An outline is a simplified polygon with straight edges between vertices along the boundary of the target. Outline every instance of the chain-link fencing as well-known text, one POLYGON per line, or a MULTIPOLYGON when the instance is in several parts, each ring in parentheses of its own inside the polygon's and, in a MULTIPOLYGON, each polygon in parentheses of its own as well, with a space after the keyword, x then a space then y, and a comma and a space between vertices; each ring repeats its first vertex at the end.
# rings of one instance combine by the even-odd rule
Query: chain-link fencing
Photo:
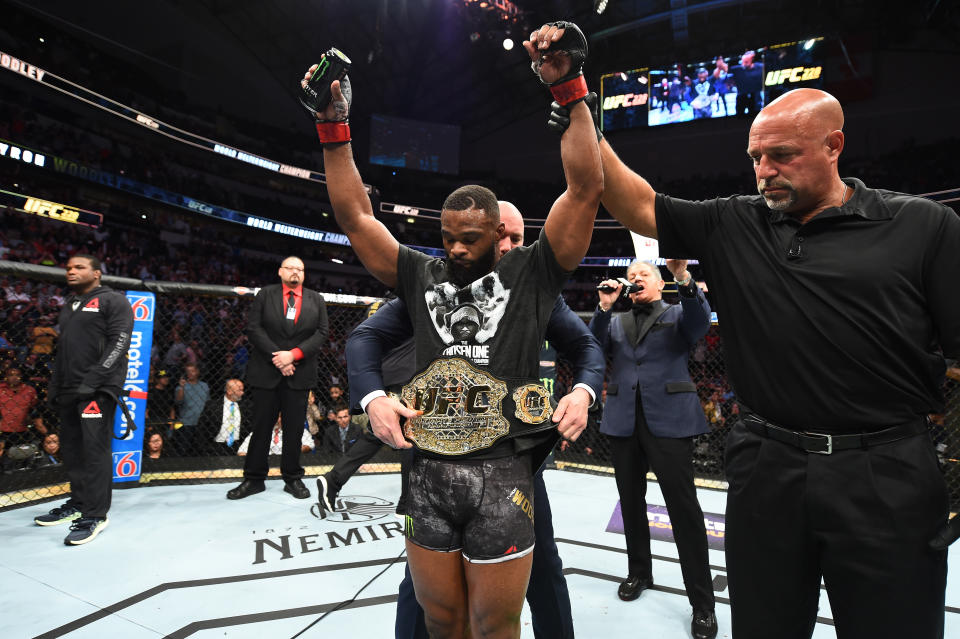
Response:
MULTIPOLYGON (((245 334, 247 311, 254 292, 245 288, 152 282, 104 277, 104 283, 119 290, 148 287, 157 294, 145 416, 140 484, 188 483, 202 481, 237 481, 241 479, 251 408, 246 398, 240 399, 239 433, 228 439, 223 436, 221 406, 228 380, 243 380, 251 347, 245 334)), ((0 509, 58 496, 69 490, 59 450, 57 413, 46 402, 46 391, 56 346, 56 316, 67 295, 60 270, 0 261, 0 276, 6 280, 0 295, 0 432, 0 509)), ((326 472, 341 453, 334 412, 346 405, 349 392, 344 351, 347 335, 365 318, 374 299, 327 294, 329 336, 318 357, 318 387, 311 393, 300 458, 308 477, 326 472)), ((696 476, 708 485, 722 486, 725 438, 739 411, 724 371, 720 326, 713 326, 691 351, 690 371, 711 431, 695 439, 694 458, 696 476)), ((932 428, 955 509, 960 505, 960 369, 951 368, 945 383, 947 410, 934 418, 932 428)), ((589 426, 577 442, 557 447, 552 463, 564 469, 613 474, 609 442, 597 429, 602 416, 602 401, 590 411, 589 426)), ((399 470, 399 453, 384 446, 359 472, 393 472, 399 470)), ((572 366, 559 357, 554 391, 558 398, 572 387, 572 366)), ((271 473, 279 474, 279 459, 271 458, 271 473)), ((367 428, 365 415, 356 415, 352 419, 367 428)))

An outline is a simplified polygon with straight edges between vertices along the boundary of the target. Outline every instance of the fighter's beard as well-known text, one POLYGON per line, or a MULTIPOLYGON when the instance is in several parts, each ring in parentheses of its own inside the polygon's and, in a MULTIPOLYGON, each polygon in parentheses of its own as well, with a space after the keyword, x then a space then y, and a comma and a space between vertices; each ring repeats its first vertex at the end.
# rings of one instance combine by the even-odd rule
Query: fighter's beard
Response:
POLYGON ((466 266, 464 266, 450 259, 448 254, 446 261, 447 271, 453 284, 461 288, 481 278, 492 271, 496 263, 496 259, 499 251, 497 244, 493 242, 488 252, 466 266))

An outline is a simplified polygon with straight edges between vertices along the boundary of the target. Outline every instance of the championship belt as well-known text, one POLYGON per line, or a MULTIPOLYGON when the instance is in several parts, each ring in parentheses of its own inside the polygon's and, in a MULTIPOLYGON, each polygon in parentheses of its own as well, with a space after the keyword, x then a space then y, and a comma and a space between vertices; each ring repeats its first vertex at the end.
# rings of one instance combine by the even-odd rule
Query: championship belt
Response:
POLYGON ((691 106, 696 109, 705 109, 711 105, 711 99, 707 95, 701 94, 692 100, 691 106))
POLYGON ((442 358, 436 360, 404 386, 401 392, 402 403, 424 413, 420 416, 408 419, 404 427, 404 434, 422 450, 445 455, 463 455, 489 448, 503 437, 555 428, 550 419, 553 414, 552 396, 545 387, 531 379, 499 379, 461 358, 442 358))

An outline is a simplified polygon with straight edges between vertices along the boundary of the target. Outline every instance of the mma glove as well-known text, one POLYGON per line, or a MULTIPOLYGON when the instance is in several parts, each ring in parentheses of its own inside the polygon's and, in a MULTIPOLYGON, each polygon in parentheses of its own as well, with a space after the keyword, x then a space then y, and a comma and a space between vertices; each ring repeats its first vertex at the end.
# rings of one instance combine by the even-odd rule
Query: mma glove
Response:
MULTIPOLYGON (((563 106, 555 100, 551 105, 550 114, 547 121, 547 127, 551 130, 561 135, 566 131, 570 124, 570 110, 568 106, 563 106)), ((595 127, 598 143, 603 137, 599 125, 598 102, 599 104, 598 95, 594 92, 590 92, 582 99, 590 110, 595 127)))
MULTIPOLYGON (((554 43, 545 53, 562 53, 569 56, 571 64, 570 71, 567 75, 548 85, 556 102, 562 106, 568 107, 585 98, 588 92, 582 69, 588 52, 587 41, 583 33, 576 24, 566 21, 548 22, 549 26, 564 29, 564 35, 554 43)), ((532 68, 543 83, 540 71, 543 58, 542 53, 540 58, 531 63, 532 68)))
POLYGON ((346 73, 350 65, 350 60, 336 48, 332 48, 322 56, 319 64, 305 86, 301 86, 300 101, 315 120, 317 133, 322 144, 337 144, 349 142, 351 137, 348 121, 349 111, 352 101, 352 89, 346 73), (344 100, 334 100, 337 114, 335 119, 324 119, 320 114, 325 111, 332 98, 330 84, 335 80, 340 80, 340 89, 344 100))

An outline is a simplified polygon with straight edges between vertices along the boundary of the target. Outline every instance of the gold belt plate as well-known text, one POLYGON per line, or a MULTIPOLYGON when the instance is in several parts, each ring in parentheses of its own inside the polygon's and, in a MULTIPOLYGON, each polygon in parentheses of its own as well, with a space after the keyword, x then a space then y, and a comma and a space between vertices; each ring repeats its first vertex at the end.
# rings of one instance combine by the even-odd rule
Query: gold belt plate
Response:
POLYGON ((507 384, 461 358, 443 358, 435 361, 403 387, 400 398, 404 404, 423 411, 422 415, 408 420, 404 427, 405 435, 423 450, 446 455, 461 455, 488 448, 509 432, 509 421, 503 414, 502 402, 507 395, 507 384))

